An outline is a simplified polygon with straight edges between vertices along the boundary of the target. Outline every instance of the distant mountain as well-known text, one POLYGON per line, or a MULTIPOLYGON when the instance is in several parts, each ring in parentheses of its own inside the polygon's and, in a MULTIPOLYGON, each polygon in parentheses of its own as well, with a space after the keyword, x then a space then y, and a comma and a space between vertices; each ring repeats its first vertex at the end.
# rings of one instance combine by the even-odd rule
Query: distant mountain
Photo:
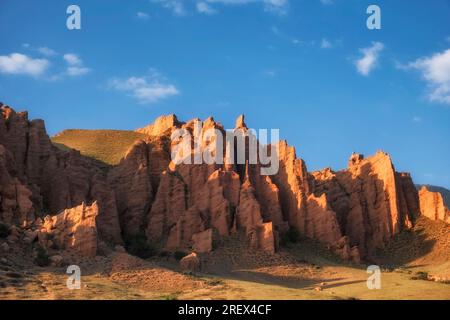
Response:
POLYGON ((416 185, 416 186, 419 191, 422 186, 428 187, 427 188, 428 190, 434 192, 440 192, 443 197, 445 204, 448 207, 446 208, 450 208, 450 190, 447 189, 442 187, 430 185, 416 185))

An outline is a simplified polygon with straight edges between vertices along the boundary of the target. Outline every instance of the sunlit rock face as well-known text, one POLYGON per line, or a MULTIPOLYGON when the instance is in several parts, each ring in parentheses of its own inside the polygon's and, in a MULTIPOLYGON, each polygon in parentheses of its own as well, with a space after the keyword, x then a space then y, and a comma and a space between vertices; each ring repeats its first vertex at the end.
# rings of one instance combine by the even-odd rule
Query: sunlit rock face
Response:
POLYGON ((366 159, 361 155, 353 154, 350 159, 348 168, 334 173, 330 168, 320 172, 312 173, 314 184, 314 194, 326 194, 329 205, 336 212, 342 234, 348 237, 351 247, 358 247, 361 257, 369 257, 377 249, 381 249, 396 234, 411 227, 415 218, 420 214, 417 196, 412 180, 405 174, 399 174, 395 170, 389 155, 383 152, 378 152, 377 154, 366 159))
MULTIPOLYGON (((210 129, 216 129, 216 135, 226 135, 223 126, 212 118, 182 122, 174 115, 159 117, 154 124, 137 130, 147 136, 132 145, 120 163, 105 171, 93 160, 74 150, 63 150, 54 146, 46 133, 44 122, 40 120, 29 121, 26 112, 17 112, 6 106, 1 106, 0 121, 0 219, 4 222, 36 230, 36 221, 46 216, 45 229, 58 234, 61 245, 88 256, 95 255, 98 240, 113 245, 135 235, 143 235, 163 250, 193 250, 199 253, 209 253, 233 235, 242 235, 250 248, 275 254, 286 234, 295 231, 301 236, 317 240, 344 259, 358 262, 362 259, 369 259, 377 249, 382 249, 393 236, 411 227, 421 213, 430 218, 449 222, 449 213, 439 195, 423 189, 418 193, 409 174, 396 172, 389 155, 380 151, 369 159, 357 154, 352 155, 347 169, 339 171, 330 169, 309 173, 306 164, 286 141, 275 142, 269 149, 278 155, 279 169, 274 175, 261 175, 261 163, 231 163, 224 152, 223 161, 214 164, 198 163, 188 164, 171 162, 171 149, 180 142, 170 139, 173 133, 181 129, 201 137, 210 129)), ((185 157, 193 157, 211 147, 211 141, 200 140, 185 157)), ((237 118, 235 132, 249 132, 243 115, 237 118)), ((248 140, 246 140, 245 153, 249 153, 248 140)))
POLYGON ((450 213, 449 209, 445 206, 444 201, 442 195, 438 192, 433 192, 429 191, 426 187, 422 187, 419 192, 420 207, 422 214, 430 219, 435 220, 440 220, 450 224, 450 213))

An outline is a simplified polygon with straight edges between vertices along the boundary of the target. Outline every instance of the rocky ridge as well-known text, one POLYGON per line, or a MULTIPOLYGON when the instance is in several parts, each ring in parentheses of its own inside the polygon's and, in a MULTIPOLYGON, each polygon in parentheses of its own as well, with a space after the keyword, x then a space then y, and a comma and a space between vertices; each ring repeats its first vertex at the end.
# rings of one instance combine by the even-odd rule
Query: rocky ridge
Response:
MULTIPOLYGON (((6 224, 19 226, 28 232, 38 232, 35 240, 46 246, 48 238, 38 234, 51 234, 61 247, 72 250, 83 256, 93 256, 101 245, 112 246, 121 244, 129 238, 139 234, 144 236, 163 251, 192 250, 198 253, 209 253, 234 233, 242 234, 251 248, 273 254, 294 234, 314 239, 323 243, 344 259, 357 262, 370 259, 375 250, 382 249, 393 236, 411 227, 420 214, 448 222, 449 214, 439 197, 424 191, 417 193, 409 173, 397 173, 388 154, 380 152, 369 158, 355 154, 350 157, 348 169, 336 172, 330 169, 309 173, 304 161, 297 156, 294 148, 282 140, 270 148, 279 155, 280 169, 275 176, 260 175, 261 164, 232 164, 224 159, 223 164, 173 164, 169 150, 178 142, 171 142, 170 135, 176 128, 193 132, 198 121, 179 122, 175 115, 161 117, 153 124, 137 131, 148 136, 133 145, 119 164, 110 168, 107 172, 90 159, 75 151, 64 151, 54 146, 46 133, 44 122, 40 120, 29 121, 27 112, 17 112, 2 104, 0 116, 0 220, 6 224)), ((224 134, 224 128, 211 117, 202 123, 200 133, 212 127, 224 134)), ((237 119, 235 132, 247 133, 243 115, 237 119)), ((201 141, 200 150, 204 150, 212 142, 201 141)))

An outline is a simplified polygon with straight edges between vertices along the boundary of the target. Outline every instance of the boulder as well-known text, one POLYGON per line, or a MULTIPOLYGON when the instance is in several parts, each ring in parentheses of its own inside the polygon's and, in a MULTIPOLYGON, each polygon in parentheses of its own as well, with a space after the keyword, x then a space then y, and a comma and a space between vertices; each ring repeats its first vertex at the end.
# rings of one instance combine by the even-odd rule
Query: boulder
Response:
POLYGON ((54 255, 49 258, 52 266, 59 267, 63 265, 63 261, 64 261, 63 257, 60 255, 54 255))
POLYGON ((180 267, 182 271, 187 272, 199 272, 200 270, 201 265, 200 260, 197 254, 195 253, 191 253, 180 260, 180 267))
POLYGON ((5 242, 0 245, 0 249, 4 252, 9 252, 10 248, 8 244, 5 242))

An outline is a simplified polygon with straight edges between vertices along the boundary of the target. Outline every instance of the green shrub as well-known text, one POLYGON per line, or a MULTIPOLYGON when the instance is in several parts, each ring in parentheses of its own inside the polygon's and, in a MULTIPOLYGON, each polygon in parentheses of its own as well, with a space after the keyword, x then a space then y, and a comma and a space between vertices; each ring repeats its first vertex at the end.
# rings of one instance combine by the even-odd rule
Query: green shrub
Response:
POLYGON ((429 278, 429 276, 427 272, 419 271, 420 272, 416 272, 414 276, 409 279, 413 280, 428 280, 429 278))
POLYGON ((290 228, 287 234, 288 236, 288 238, 291 243, 295 243, 299 242, 300 238, 300 235, 298 231, 295 227, 290 227, 290 228))
POLYGON ((178 294, 176 293, 172 294, 169 294, 161 297, 162 300, 174 301, 178 300, 178 294))
POLYGON ((168 251, 162 250, 164 251, 160 251, 159 253, 159 257, 163 258, 167 258, 171 256, 171 253, 168 251))
POLYGON ((49 256, 47 251, 43 246, 39 245, 37 245, 36 250, 36 257, 34 261, 38 266, 43 267, 47 266, 51 263, 50 262, 49 256))
POLYGON ((9 236, 11 232, 10 227, 7 225, 3 223, 0 223, 0 238, 5 238, 9 236))
POLYGON ((156 255, 157 251, 153 245, 148 241, 144 233, 140 233, 134 235, 128 236, 125 241, 126 250, 131 254, 139 257, 143 259, 146 259, 156 255))
POLYGON ((182 259, 189 254, 187 254, 187 253, 183 251, 178 250, 174 252, 174 258, 178 261, 182 259))
POLYGON ((285 245, 294 244, 299 242, 300 238, 300 234, 296 228, 294 227, 290 227, 288 231, 283 235, 282 240, 282 244, 285 245))

